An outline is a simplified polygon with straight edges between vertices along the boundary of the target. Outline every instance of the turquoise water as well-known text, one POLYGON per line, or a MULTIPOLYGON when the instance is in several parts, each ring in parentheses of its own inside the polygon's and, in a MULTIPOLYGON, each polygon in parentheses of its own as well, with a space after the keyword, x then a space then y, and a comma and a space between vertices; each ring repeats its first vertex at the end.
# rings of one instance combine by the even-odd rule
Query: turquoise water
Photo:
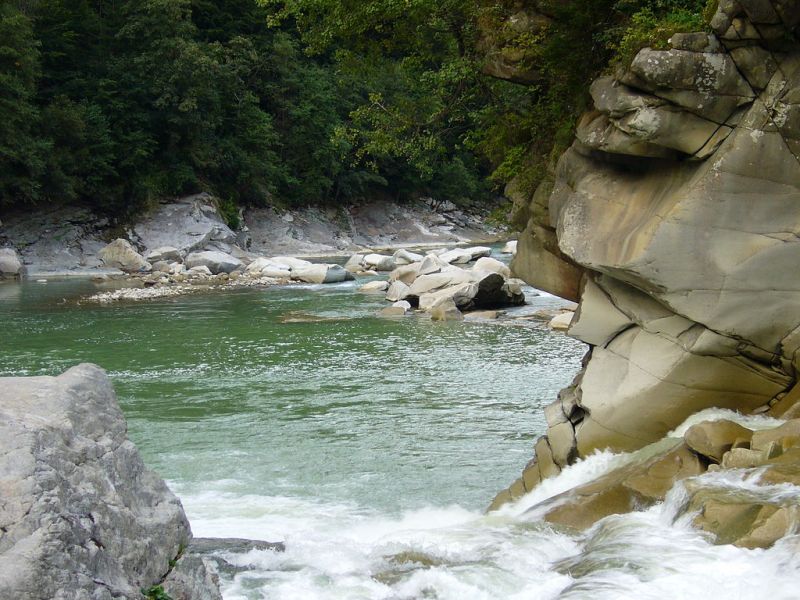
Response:
MULTIPOLYGON (((474 510, 486 506, 496 492, 515 478, 531 454, 531 441, 545 429, 541 410, 576 373, 583 346, 539 323, 529 326, 464 323, 433 323, 423 318, 381 319, 374 314, 386 304, 381 297, 356 293, 354 284, 220 291, 163 300, 108 305, 78 304, 76 299, 94 290, 92 283, 64 281, 1 288, 0 371, 4 375, 56 374, 78 362, 95 362, 110 372, 129 423, 130 434, 150 465, 185 494, 214 489, 234 493, 255 493, 354 503, 388 512, 455 503, 474 510), (288 315, 291 320, 331 319, 318 322, 282 322, 288 315)), ((534 298, 541 305, 558 304, 557 298, 534 298)))
MULTIPOLYGON (((585 459, 498 513, 482 514, 494 494, 515 478, 532 454, 531 443, 545 429, 541 410, 576 373, 584 346, 533 321, 527 324, 433 323, 423 318, 379 319, 374 315, 385 301, 357 293, 354 284, 221 291, 141 303, 81 304, 77 300, 98 290, 88 281, 0 285, 0 375, 57 374, 77 362, 92 361, 109 370, 134 439, 149 466, 157 470, 181 498, 196 535, 285 541, 286 552, 258 551, 224 555, 240 571, 221 573, 224 600, 667 600, 795 599, 800 572, 800 536, 789 536, 767 551, 713 545, 691 526, 691 518, 677 518, 683 504, 682 487, 677 484, 664 503, 643 512, 607 517, 586 533, 564 532, 539 521, 527 508, 607 472, 627 457, 602 452, 585 459)), ((747 488, 735 471, 701 476, 728 478, 716 484, 747 488)), ((531 295, 528 311, 560 304, 557 298, 531 295)))

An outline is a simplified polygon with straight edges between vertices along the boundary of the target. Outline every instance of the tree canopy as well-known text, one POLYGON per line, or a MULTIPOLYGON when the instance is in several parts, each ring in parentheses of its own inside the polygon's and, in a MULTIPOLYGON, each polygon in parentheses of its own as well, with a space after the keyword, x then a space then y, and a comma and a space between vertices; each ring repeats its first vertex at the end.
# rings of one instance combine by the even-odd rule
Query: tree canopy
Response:
POLYGON ((424 194, 457 201, 484 199, 520 173, 534 184, 543 178, 555 152, 570 140, 575 117, 586 106, 588 82, 612 60, 653 41, 654 33, 698 26, 699 0, 541 0, 535 4, 551 21, 540 33, 518 32, 502 42, 524 51, 541 77, 525 86, 484 75, 481 41, 487 27, 530 3, 505 0, 13 0, 0 4, 0 205, 17 206, 48 202, 82 202, 121 219, 164 197, 206 190, 214 192, 233 215, 237 205, 339 203, 374 194, 390 194, 397 199, 424 194))

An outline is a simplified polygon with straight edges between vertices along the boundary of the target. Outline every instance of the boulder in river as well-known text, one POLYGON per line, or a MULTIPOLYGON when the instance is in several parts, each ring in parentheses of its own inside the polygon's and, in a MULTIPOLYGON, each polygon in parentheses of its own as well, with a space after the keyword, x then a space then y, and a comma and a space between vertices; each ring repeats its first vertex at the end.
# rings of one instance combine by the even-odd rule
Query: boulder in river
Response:
POLYGON ((359 292, 368 293, 378 293, 385 292, 389 287, 389 282, 385 281, 371 281, 361 286, 358 290, 359 292))
POLYGON ((2 248, 0 251, 0 279, 7 278, 22 278, 25 274, 25 268, 21 260, 16 251, 12 248, 2 248))
POLYGON ((379 271, 393 271, 397 265, 393 257, 372 253, 364 256, 362 263, 365 268, 379 271))
POLYGON ((120 238, 118 238, 100 250, 98 255, 105 265, 111 268, 117 268, 128 273, 139 272, 145 272, 151 270, 151 265, 142 255, 138 253, 128 241, 120 238))
MULTIPOLYGON (((0 478, 3 500, 0 504, 0 597, 67 600, 81 598, 101 600, 141 597, 140 590, 162 584, 191 539, 190 527, 180 503, 161 478, 145 467, 136 448, 126 435, 127 427, 108 377, 98 366, 85 364, 73 368, 58 377, 0 378, 0 478)), ((200 589, 208 590, 207 599, 219 599, 212 576, 199 564, 192 571, 200 589)))
POLYGON ((424 258, 421 254, 414 253, 404 249, 399 249, 393 254, 393 259, 398 266, 403 265, 407 265, 413 263, 421 262, 424 258))
POLYGON ((436 321, 464 321, 464 316, 457 306, 452 298, 447 297, 442 299, 431 307, 430 312, 431 320, 436 321))
POLYGON ((501 254, 506 254, 515 255, 517 251, 517 247, 518 241, 510 241, 505 244, 501 250, 501 254))
POLYGON ((308 283, 324 284, 325 283, 337 283, 347 281, 349 276, 353 276, 340 265, 318 264, 311 264, 310 266, 294 268, 291 273, 292 279, 308 283))
POLYGON ((200 266, 206 266, 212 274, 230 273, 243 267, 243 262, 227 253, 219 251, 202 251, 200 252, 194 252, 186 256, 184 263, 189 269, 200 266))

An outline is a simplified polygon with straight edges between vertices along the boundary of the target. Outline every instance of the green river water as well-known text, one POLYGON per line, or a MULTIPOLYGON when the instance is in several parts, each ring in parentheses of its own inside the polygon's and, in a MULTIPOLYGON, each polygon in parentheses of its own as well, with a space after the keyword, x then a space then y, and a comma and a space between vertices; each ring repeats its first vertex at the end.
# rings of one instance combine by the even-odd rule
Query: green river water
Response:
POLYGON ((381 297, 355 293, 355 284, 218 291, 163 300, 109 305, 77 304, 75 299, 94 290, 90 282, 53 281, 1 288, 0 361, 2 375, 56 374, 79 362, 94 362, 107 370, 113 380, 133 438, 150 466, 185 492, 217 488, 231 492, 273 494, 362 503, 388 512, 450 502, 477 509, 487 504, 494 493, 512 481, 530 455, 531 440, 544 429, 541 409, 576 372, 582 345, 540 325, 527 327, 486 324, 437 324, 421 318, 381 319, 374 315, 385 303, 381 297), (287 316, 331 318, 322 322, 281 322, 287 316))
MULTIPOLYGON (((800 538, 791 536, 766 552, 713 545, 677 515, 683 499, 678 485, 663 503, 644 512, 608 517, 585 535, 558 531, 541 522, 529 507, 608 471, 626 457, 599 452, 547 481, 517 503, 489 515, 482 514, 495 493, 515 479, 532 453, 531 444, 545 428, 542 409, 577 372, 584 346, 536 321, 521 323, 433 323, 424 318, 379 319, 374 315, 385 303, 381 297, 359 294, 354 284, 218 291, 139 303, 90 304, 78 301, 98 290, 89 280, 0 285, 0 375, 56 374, 81 361, 95 362, 109 371, 129 424, 129 433, 150 467, 158 471, 182 500, 196 535, 285 541, 286 552, 254 551, 224 556, 239 571, 222 571, 224 600, 506 600, 793 599, 800 575, 800 538)), ((529 292, 528 312, 563 304, 558 298, 529 292)), ((745 492, 751 484, 734 473, 703 475, 745 492)))

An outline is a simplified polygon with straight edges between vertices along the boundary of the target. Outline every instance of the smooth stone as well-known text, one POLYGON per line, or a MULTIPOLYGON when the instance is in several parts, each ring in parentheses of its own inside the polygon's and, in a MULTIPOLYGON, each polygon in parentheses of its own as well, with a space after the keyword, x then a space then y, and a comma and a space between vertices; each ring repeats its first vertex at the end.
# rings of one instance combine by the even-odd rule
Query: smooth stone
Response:
POLYGON ((431 307, 430 312, 431 320, 436 321, 464 321, 464 316, 458 308, 452 298, 444 298, 431 307))
POLYGON ((98 255, 105 265, 112 268, 118 268, 123 271, 128 273, 149 271, 151 267, 150 263, 140 254, 136 251, 130 243, 126 240, 118 238, 99 251, 98 255))
POLYGON ((692 450, 717 462, 721 461, 724 454, 733 447, 734 443, 740 440, 749 440, 754 435, 752 431, 730 420, 719 420, 699 423, 689 428, 684 435, 684 441, 692 450))
POLYGON ((571 312, 563 312, 550 320, 548 324, 549 328, 556 331, 567 331, 572 323, 575 313, 571 312))
POLYGON ((371 293, 379 293, 387 291, 389 287, 389 281, 373 281, 369 282, 358 288, 358 292, 371 293))
POLYGON ((244 266, 242 261, 229 254, 219 251, 201 251, 199 252, 193 252, 186 256, 184 263, 190 270, 194 267, 203 266, 207 267, 212 274, 229 273, 244 266))

